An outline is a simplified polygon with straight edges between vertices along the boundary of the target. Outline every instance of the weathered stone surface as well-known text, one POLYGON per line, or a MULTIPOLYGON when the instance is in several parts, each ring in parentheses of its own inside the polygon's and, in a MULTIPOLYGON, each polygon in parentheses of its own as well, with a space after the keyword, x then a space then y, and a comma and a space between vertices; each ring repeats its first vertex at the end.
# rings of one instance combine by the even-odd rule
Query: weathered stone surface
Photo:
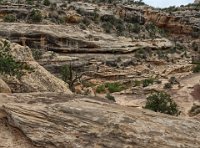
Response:
MULTIPOLYGON (((99 98, 91 98, 80 96, 59 95, 59 94, 46 93, 46 94, 17 94, 12 96, 0 95, 1 101, 2 103, 4 101, 1 111, 8 120, 8 124, 22 131, 26 137, 30 140, 32 145, 42 147, 57 147, 59 148, 64 147, 120 147, 153 147, 151 148, 160 147, 194 147, 198 148, 200 144, 200 137, 199 133, 200 127, 200 122, 190 119, 185 119, 168 116, 163 114, 155 113, 145 110, 139 110, 134 108, 124 107, 102 100, 99 98)), ((2 133, 0 133, 0 137, 2 137, 2 133)))
POLYGON ((7 120, 3 118, 3 120, 0 116, 0 147, 15 148, 35 148, 28 139, 28 138, 24 136, 24 134, 20 131, 18 131, 20 130, 9 125, 7 120))
MULTIPOLYGON (((68 89, 68 85, 66 83, 52 75, 51 73, 46 70, 41 66, 33 59, 32 54, 30 48, 22 46, 18 44, 9 42, 10 45, 9 50, 10 53, 16 61, 18 61, 26 63, 31 69, 32 70, 28 70, 20 79, 16 79, 15 77, 3 77, 2 79, 8 84, 12 91, 13 92, 35 92, 42 91, 61 92, 66 92, 70 93, 72 92, 68 89)), ((0 41, 1 47, 4 41, 2 38, 0 41)))
POLYGON ((168 13, 153 11, 153 10, 151 11, 147 11, 145 12, 145 16, 148 21, 150 21, 154 22, 157 26, 167 29, 172 32, 178 34, 185 34, 189 35, 193 32, 192 27, 192 26, 188 24, 188 25, 182 22, 184 20, 180 20, 180 17, 175 16, 171 15, 168 15, 168 13))
POLYGON ((195 10, 195 5, 193 9, 187 8, 177 8, 177 11, 171 11, 173 10, 165 11, 160 11, 149 9, 144 11, 144 14, 146 21, 151 21, 155 23, 158 26, 162 28, 166 29, 171 32, 177 34, 183 34, 192 36, 196 36, 196 38, 199 38, 199 34, 200 26, 199 21, 200 23, 199 14, 200 14, 198 10, 195 10))
POLYGON ((0 93, 11 93, 11 91, 8 85, 0 78, 0 93))
POLYGON ((12 41, 20 44, 25 46, 26 45, 32 48, 41 48, 57 52, 72 53, 130 53, 142 48, 159 49, 166 49, 172 47, 173 45, 168 39, 164 38, 152 40, 147 40, 139 41, 137 40, 133 41, 129 38, 121 37, 114 37, 107 34, 94 31, 92 33, 90 32, 81 30, 81 29, 70 26, 56 25, 43 25, 33 24, 11 23, 0 23, 0 36, 7 37, 12 41), (99 40, 95 42, 94 38, 98 38, 99 40))

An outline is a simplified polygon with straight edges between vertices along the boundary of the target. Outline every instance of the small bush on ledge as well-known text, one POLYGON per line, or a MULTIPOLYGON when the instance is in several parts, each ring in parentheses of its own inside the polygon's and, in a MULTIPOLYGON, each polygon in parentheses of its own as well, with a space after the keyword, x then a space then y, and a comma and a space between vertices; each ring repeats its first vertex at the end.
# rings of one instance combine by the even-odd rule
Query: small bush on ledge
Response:
POLYGON ((193 73, 199 73, 200 71, 200 64, 196 64, 196 65, 193 69, 193 73))
POLYGON ((30 13, 29 18, 32 22, 37 23, 41 22, 43 18, 42 14, 40 10, 33 9, 30 13))
POLYGON ((105 86, 108 90, 110 93, 119 92, 123 90, 124 88, 125 87, 121 84, 117 82, 113 83, 106 83, 105 86))
POLYGON ((148 87, 149 85, 153 85, 154 81, 154 79, 152 78, 147 79, 143 80, 143 87, 148 87))
POLYGON ((98 87, 97 85, 96 92, 99 93, 104 93, 106 90, 105 85, 99 85, 98 87))
POLYGON ((167 83, 164 85, 164 89, 171 89, 172 88, 172 84, 171 83, 167 83))
POLYGON ((32 70, 26 63, 22 63, 14 60, 14 58, 9 54, 8 50, 10 47, 9 43, 5 41, 3 47, 0 48, 0 74, 5 75, 16 76, 18 78, 22 78, 20 77, 24 75, 24 70, 32 70))
POLYGON ((178 107, 177 105, 171 98, 171 96, 164 92, 158 92, 154 94, 153 94, 148 97, 147 96, 147 101, 145 106, 144 108, 152 110, 156 112, 158 112, 171 115, 178 116, 180 113, 179 109, 178 111, 178 107))
POLYGON ((7 14, 9 15, 5 15, 3 19, 4 22, 15 22, 16 20, 16 16, 12 14, 7 14))

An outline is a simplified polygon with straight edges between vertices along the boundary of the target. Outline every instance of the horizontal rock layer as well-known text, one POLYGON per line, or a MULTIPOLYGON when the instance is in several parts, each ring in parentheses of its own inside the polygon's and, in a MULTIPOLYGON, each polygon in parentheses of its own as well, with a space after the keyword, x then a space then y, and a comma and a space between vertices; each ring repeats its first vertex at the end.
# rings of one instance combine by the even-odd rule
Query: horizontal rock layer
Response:
POLYGON ((124 38, 117 37, 117 38, 110 35, 98 32, 92 32, 92 33, 75 28, 71 26, 57 25, 41 25, 33 24, 11 23, 0 23, 0 36, 5 37, 12 41, 20 44, 25 46, 26 45, 32 48, 41 48, 57 52, 74 53, 129 53, 142 48, 159 49, 165 49, 173 46, 169 40, 162 38, 154 41, 150 40, 137 41, 137 40, 133 41, 129 38, 122 37, 124 38))

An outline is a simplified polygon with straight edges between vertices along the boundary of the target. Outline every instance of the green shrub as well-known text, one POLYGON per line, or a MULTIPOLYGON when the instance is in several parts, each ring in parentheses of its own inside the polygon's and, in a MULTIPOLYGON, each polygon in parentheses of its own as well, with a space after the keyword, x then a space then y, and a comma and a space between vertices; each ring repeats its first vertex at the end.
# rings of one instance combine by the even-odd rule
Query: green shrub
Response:
POLYGON ((107 88, 110 93, 119 92, 123 90, 124 89, 123 85, 117 82, 115 83, 106 83, 105 86, 107 88))
POLYGON ((176 77, 171 77, 169 80, 170 83, 173 84, 179 84, 178 79, 177 81, 176 77))
POLYGON ((200 64, 196 64, 196 65, 193 69, 193 73, 199 73, 200 71, 200 64))
POLYGON ((57 4, 55 3, 51 3, 50 6, 50 10, 53 11, 57 9, 57 4))
POLYGON ((57 23, 60 24, 65 24, 66 22, 66 21, 65 17, 58 17, 57 19, 57 23))
POLYGON ((101 93, 105 92, 106 88, 105 89, 105 85, 99 85, 98 87, 97 85, 96 91, 97 93, 101 93))
POLYGON ((121 84, 117 82, 113 83, 107 83, 100 85, 96 88, 96 92, 98 93, 102 93, 106 92, 107 89, 110 93, 118 92, 122 91, 124 88, 125 87, 121 84))
POLYGON ((137 80, 135 80, 134 83, 133 87, 136 87, 141 85, 141 81, 137 80))
POLYGON ((113 26, 110 22, 106 22, 102 24, 102 27, 106 33, 111 33, 112 28, 113 30, 113 26))
POLYGON ((50 6, 50 4, 51 4, 49 0, 44 0, 43 3, 45 6, 50 6))
POLYGON ((197 43, 195 42, 192 43, 192 48, 194 51, 198 51, 199 49, 199 47, 197 43))
POLYGON ((118 24, 118 20, 120 19, 118 19, 113 15, 105 15, 100 18, 102 22, 107 22, 108 24, 108 22, 112 24, 113 25, 118 24))
POLYGON ((140 0, 138 1, 134 1, 133 3, 139 6, 143 5, 147 5, 142 1, 144 0, 140 0))
POLYGON ((62 65, 61 72, 60 71, 61 75, 63 81, 68 83, 69 78, 70 80, 70 75, 71 71, 69 66, 68 65, 64 65, 63 67, 62 65))
POLYGON ((146 50, 145 52, 145 49, 141 49, 143 48, 139 49, 138 49, 135 54, 135 57, 139 59, 147 59, 148 54, 146 50))
POLYGON ((94 22, 98 23, 100 18, 98 17, 100 17, 99 12, 100 11, 96 8, 95 7, 93 14, 93 19, 92 17, 93 21, 96 21, 94 22))
POLYGON ((27 4, 32 5, 33 5, 34 1, 33 3, 33 0, 26 0, 27 4))
POLYGON ((115 26, 117 31, 118 36, 119 35, 123 35, 124 33, 123 32, 125 31, 125 27, 123 23, 120 23, 115 26))
POLYGON ((164 85, 164 89, 171 89, 172 88, 172 84, 171 83, 167 83, 164 85))
POLYGON ((146 87, 153 84, 154 83, 154 79, 150 78, 148 79, 143 80, 143 87, 146 87))
POLYGON ((4 0, 0 0, 0 4, 3 4, 4 0))
POLYGON ((92 21, 88 18, 86 17, 84 17, 82 21, 82 23, 86 25, 87 26, 89 26, 90 25, 92 21))
POLYGON ((41 50, 42 49, 31 49, 32 53, 33 56, 35 60, 38 60, 42 58, 42 54, 43 54, 41 50))
POLYGON ((178 107, 177 105, 171 98, 171 96, 164 92, 158 92, 154 94, 153 94, 148 97, 147 96, 147 101, 145 106, 144 108, 152 110, 156 112, 164 113, 166 114, 178 116, 180 113, 179 109, 178 111, 178 107))
POLYGON ((106 96, 107 99, 112 101, 116 102, 115 97, 110 94, 109 92, 106 96))
POLYGON ((30 14, 29 19, 33 22, 37 23, 42 21, 43 17, 42 18, 42 14, 40 10, 35 10, 35 9, 31 11, 30 14))
POLYGON ((126 28, 123 20, 117 18, 113 15, 103 15, 103 17, 102 15, 100 19, 102 22, 102 27, 106 33, 111 33, 111 31, 114 27, 115 29, 116 30, 118 35, 123 35, 126 28))
POLYGON ((146 29, 148 32, 150 36, 150 37, 154 39, 156 37, 156 33, 158 30, 158 29, 154 23, 152 22, 146 24, 146 29))
POLYGON ((10 56, 3 56, 3 58, 1 54, 0 56, 0 73, 3 74, 7 74, 11 76, 17 75, 18 76, 22 75, 21 70, 22 67, 20 63, 18 63, 10 56))
POLYGON ((12 14, 7 14, 9 15, 5 15, 3 19, 5 23, 6 22, 15 22, 16 20, 16 16, 12 14))
POLYGON ((24 76, 24 71, 22 70, 31 70, 31 69, 27 64, 15 61, 13 57, 9 54, 8 49, 10 48, 8 42, 5 41, 3 46, 4 47, 0 48, 0 74, 6 74, 12 76, 17 76, 17 78, 20 78, 23 74, 24 76))
POLYGON ((140 33, 141 28, 139 24, 137 23, 133 25, 132 32, 136 33, 140 33))
POLYGON ((86 30, 87 28, 85 24, 81 23, 79 25, 80 29, 86 30))
POLYGON ((78 72, 74 70, 73 70, 71 62, 70 65, 65 65, 61 67, 60 72, 61 76, 64 82, 65 81, 67 84, 68 82, 69 88, 70 90, 74 92, 75 90, 75 86, 76 82, 80 81, 80 80, 83 75, 83 73, 78 72))

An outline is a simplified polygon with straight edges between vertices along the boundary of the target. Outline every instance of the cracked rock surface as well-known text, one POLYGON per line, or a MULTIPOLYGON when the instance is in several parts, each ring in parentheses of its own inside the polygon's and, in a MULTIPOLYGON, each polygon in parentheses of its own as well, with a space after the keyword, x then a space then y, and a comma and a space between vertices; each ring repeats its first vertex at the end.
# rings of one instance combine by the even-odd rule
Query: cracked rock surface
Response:
MULTIPOLYGON (((192 119, 185 119, 173 117, 161 114, 129 107, 124 107, 102 99, 79 96, 72 96, 67 94, 45 93, 35 93, 31 94, 11 94, 13 95, 3 94, 0 95, 1 101, 1 121, 3 120, 11 127, 23 133, 25 140, 20 141, 19 143, 14 143, 10 138, 11 144, 7 146, 11 148, 13 143, 17 147, 20 143, 24 145, 26 144, 31 147, 47 147, 45 148, 54 147, 60 148, 69 147, 120 147, 156 147, 194 147, 198 148, 200 144, 200 122, 192 119)), ((0 138, 6 134, 0 132, 0 138)), ((15 138, 16 135, 11 135, 15 138)), ((0 122, 2 124, 5 122, 0 122)))

